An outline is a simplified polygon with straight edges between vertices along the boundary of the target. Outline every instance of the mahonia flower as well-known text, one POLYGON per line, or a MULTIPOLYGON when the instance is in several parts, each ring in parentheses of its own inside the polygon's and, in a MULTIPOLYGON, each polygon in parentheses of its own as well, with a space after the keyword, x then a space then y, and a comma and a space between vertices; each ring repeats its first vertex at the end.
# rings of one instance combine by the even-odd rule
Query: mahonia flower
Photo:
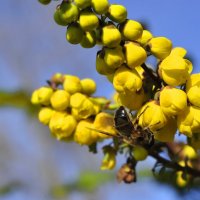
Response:
POLYGON ((123 105, 126 107, 131 110, 139 110, 142 106, 146 98, 145 94, 143 89, 140 90, 135 92, 128 92, 128 91, 124 93, 118 93, 117 96, 117 100, 118 104, 123 105))
POLYGON ((91 128, 95 128, 93 126, 93 121, 88 119, 84 120, 79 121, 74 134, 74 141, 81 145, 90 145, 95 142, 99 139, 98 132, 91 130, 91 128))
POLYGON ((92 7, 97 14, 103 14, 107 13, 109 7, 109 3, 108 0, 91 0, 91 3, 92 7))
POLYGON ((192 137, 193 132, 200 132, 200 108, 198 108, 193 106, 189 106, 179 114, 177 118, 177 123, 179 131, 189 137, 192 137))
POLYGON ((168 86, 167 86, 163 88, 160 93, 160 105, 162 110, 165 115, 170 116, 174 116, 181 112, 183 110, 187 107, 187 96, 185 92, 179 89, 168 86))
POLYGON ((190 75, 187 81, 186 86, 186 91, 188 98, 190 102, 191 103, 195 106, 196 106, 200 107, 200 74, 194 74, 190 75))
POLYGON ((76 127, 77 123, 77 122, 74 117, 66 112, 63 112, 55 111, 51 118, 49 123, 49 127, 53 135, 59 140, 69 137, 72 135, 76 127))
POLYGON ((82 92, 87 95, 89 95, 93 94, 96 90, 96 85, 95 81, 89 78, 84 78, 86 79, 82 79, 81 82, 82 92))
POLYGON ((52 94, 50 101, 52 106, 55 110, 61 111, 64 110, 69 106, 70 100, 70 94, 64 90, 60 90, 60 89, 56 91, 52 94))
POLYGON ((146 46, 149 41, 149 40, 153 38, 153 36, 151 32, 147 30, 143 30, 141 37, 136 40, 143 46, 146 46))
POLYGON ((82 89, 80 79, 76 76, 69 75, 65 75, 64 78, 63 86, 64 90, 71 94, 78 93, 76 92, 81 92, 82 89))
POLYGON ((139 75, 137 71, 134 69, 130 69, 125 66, 122 66, 118 69, 117 69, 114 75, 113 81, 113 85, 116 91, 120 93, 127 92, 127 91, 132 92, 134 92, 140 90, 142 86, 142 80, 139 75))
POLYGON ((152 38, 148 43, 148 47, 149 47, 151 53, 157 58, 161 60, 162 60, 167 57, 170 53, 172 49, 172 42, 168 39, 164 37, 156 37, 152 38))
MULTIPOLYGON (((104 112, 100 112, 100 113, 96 115, 95 119, 93 124, 95 129, 101 131, 105 131, 113 135, 116 135, 117 133, 115 128, 114 127, 114 121, 113 116, 109 114, 104 112)), ((99 132, 98 134, 101 139, 109 138, 110 136, 104 134, 99 132)))
POLYGON ((159 66, 159 74, 160 76, 168 85, 173 86, 178 86, 182 84, 186 83, 187 79, 188 79, 192 69, 192 65, 190 61, 178 55, 171 54, 165 58, 161 63, 159 66))
POLYGON ((155 131, 160 129, 164 127, 166 125, 167 121, 167 119, 157 101, 154 100, 154 101, 149 102, 144 105, 138 113, 137 115, 139 118, 139 125, 142 127, 148 127, 151 131, 155 131))
POLYGON ((125 50, 125 55, 126 63, 129 67, 133 69, 134 68, 141 65, 143 63, 144 63, 147 57, 147 54, 143 47, 142 48, 139 44, 132 42, 126 42, 124 46, 125 50))
POLYGON ((148 152, 147 151, 144 147, 137 145, 135 147, 134 145, 133 151, 134 152, 132 152, 135 159, 135 160, 140 161, 142 161, 146 159, 148 155, 148 152))
POLYGON ((51 118, 55 111, 49 107, 42 107, 39 112, 38 115, 38 117, 39 121, 45 125, 48 125, 51 118))
POLYGON ((158 130, 154 131, 153 130, 154 138, 157 140, 163 142, 173 142, 175 134, 176 134, 177 128, 177 122, 175 118, 167 118, 167 122, 165 126, 158 130))
POLYGON ((115 167, 116 163, 116 154, 114 150, 114 148, 113 150, 110 146, 106 146, 105 148, 104 146, 103 152, 104 150, 104 155, 100 169, 103 170, 111 170, 115 167))

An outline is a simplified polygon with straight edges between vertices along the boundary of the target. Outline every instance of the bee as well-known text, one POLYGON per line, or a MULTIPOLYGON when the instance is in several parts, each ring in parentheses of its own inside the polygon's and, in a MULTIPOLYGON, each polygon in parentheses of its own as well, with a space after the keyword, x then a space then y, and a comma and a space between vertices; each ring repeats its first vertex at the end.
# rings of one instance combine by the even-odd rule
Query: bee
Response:
POLYGON ((124 106, 120 106, 115 112, 114 119, 114 126, 118 133, 116 134, 118 135, 113 135, 107 132, 99 130, 93 129, 94 130, 106 135, 119 138, 119 139, 128 144, 132 146, 138 145, 142 146, 146 148, 150 148, 154 143, 154 136, 152 132, 151 132, 149 128, 143 128, 138 124, 139 118, 140 117, 142 113, 137 117, 134 123, 131 120, 124 106))

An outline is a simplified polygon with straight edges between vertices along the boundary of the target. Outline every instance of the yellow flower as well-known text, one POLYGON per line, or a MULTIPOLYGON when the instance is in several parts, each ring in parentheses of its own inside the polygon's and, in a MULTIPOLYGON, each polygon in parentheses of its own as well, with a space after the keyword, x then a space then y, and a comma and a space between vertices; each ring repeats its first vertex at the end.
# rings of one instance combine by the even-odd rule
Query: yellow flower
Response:
POLYGON ((52 107, 56 110, 61 111, 66 109, 69 105, 70 101, 70 97, 69 93, 64 90, 59 90, 55 91, 52 95, 50 100, 52 107))
POLYGON ((187 80, 191 71, 191 63, 187 60, 181 57, 182 56, 175 55, 171 54, 173 55, 170 55, 163 60, 159 66, 159 74, 161 77, 168 85, 173 86, 178 86, 182 84, 186 83, 187 80))
POLYGON ((74 141, 81 145, 90 145, 98 140, 98 133, 95 131, 93 131, 89 128, 93 128, 93 122, 94 121, 86 119, 88 120, 81 120, 78 124, 76 128, 76 130, 74 134, 74 141))
POLYGON ((69 75, 65 75, 64 77, 64 81, 63 86, 64 90, 70 93, 71 94, 73 94, 77 92, 81 92, 82 88, 81 86, 80 79, 76 76, 69 75))
POLYGON ((134 145, 133 151, 133 155, 136 160, 139 161, 145 160, 147 158, 148 154, 147 150, 143 147, 138 145, 136 145, 135 147, 134 145))
POLYGON ((190 106, 189 106, 179 114, 177 118, 177 123, 179 131, 189 137, 192 137, 193 132, 200 132, 200 109, 196 107, 190 106))
POLYGON ((143 63, 144 63, 147 57, 147 55, 146 51, 142 47, 137 44, 133 42, 128 42, 124 45, 125 49, 125 55, 126 63, 130 68, 134 68, 141 65, 143 63))
POLYGON ((87 78, 81 80, 82 92, 85 94, 89 95, 93 94, 96 90, 96 84, 94 80, 87 78))
POLYGON ((53 89, 49 87, 42 87, 38 89, 35 95, 37 94, 38 102, 43 105, 49 105, 50 103, 50 99, 53 93, 53 89))
POLYGON ((162 60, 167 57, 170 53, 172 49, 172 42, 168 39, 164 37, 156 37, 152 38, 148 43, 148 47, 149 47, 151 53, 157 58, 161 60, 162 60))
POLYGON ((143 27, 142 26, 139 22, 132 20, 126 20, 124 23, 120 24, 120 28, 119 28, 123 36, 126 40, 134 41, 142 36, 143 31, 143 27))
POLYGON ((119 45, 121 41, 121 34, 119 30, 113 25, 108 25, 103 27, 102 32, 101 38, 103 45, 108 47, 111 48, 115 47, 119 45))
MULTIPOLYGON (((115 128, 114 127, 114 121, 113 116, 109 114, 104 112, 100 112, 100 113, 96 115, 94 122, 94 124, 93 124, 95 129, 101 131, 105 131, 113 135, 116 135, 117 133, 115 128)), ((107 138, 111 137, 102 133, 98 132, 99 138, 103 139, 107 138)))
POLYGON ((139 125, 143 127, 148 127, 151 131, 155 131, 160 129, 164 127, 166 125, 167 121, 167 119, 162 111, 161 107, 158 105, 157 101, 153 101, 146 103, 141 109, 138 113, 137 115, 139 118, 139 125))
POLYGON ((116 156, 115 152, 111 147, 107 146, 107 148, 104 148, 104 155, 100 169, 103 170, 111 170, 115 167, 116 163, 116 156))
POLYGON ((108 0, 91 0, 91 3, 92 7, 97 14, 105 14, 107 11, 109 7, 109 3, 108 0))
POLYGON ((124 63, 125 59, 124 55, 122 51, 122 47, 121 46, 117 46, 117 47, 110 49, 111 48, 106 48, 104 49, 105 53, 104 60, 108 67, 109 67, 113 69, 115 69, 119 67, 124 63))
POLYGON ((165 115, 170 116, 174 116, 178 114, 187 107, 187 96, 185 92, 179 89, 168 86, 167 86, 163 88, 160 93, 160 105, 162 110, 165 115))
POLYGON ((85 119, 94 114, 95 114, 94 104, 84 95, 80 93, 76 93, 72 95, 71 96, 70 101, 70 105, 72 108, 72 114, 78 119, 85 119))
POLYGON ((148 42, 149 40, 153 38, 153 36, 150 31, 146 30, 143 30, 141 37, 136 40, 143 46, 145 46, 148 42))
POLYGON ((48 124, 51 118, 55 111, 52 109, 48 107, 42 107, 39 112, 38 115, 39 121, 45 125, 49 125, 48 124))
POLYGON ((200 74, 194 74, 190 75, 187 81, 186 86, 186 90, 188 98, 190 102, 191 103, 195 106, 196 106, 200 107, 200 74))
POLYGON ((167 121, 166 125, 162 128, 156 131, 153 131, 154 137, 157 140, 163 142, 173 142, 175 133, 176 133, 177 129, 177 123, 176 119, 172 118, 168 118, 167 121))
MULTIPOLYGON (((179 152, 181 155, 182 156, 185 158, 192 159, 197 157, 197 154, 194 148, 188 145, 184 145, 180 152, 179 152)), ((180 163, 183 167, 185 164, 184 160, 183 162, 180 162, 180 163)))
POLYGON ((143 89, 140 89, 142 90, 136 92, 132 92, 118 93, 117 100, 118 103, 126 107, 131 110, 139 110, 143 104, 143 103, 145 99, 145 95, 143 89))
POLYGON ((65 112, 62 112, 56 111, 52 116, 49 123, 49 127, 53 135, 59 140, 70 137, 73 133, 76 127, 77 123, 74 117, 71 115, 65 112))
POLYGON ((36 105, 39 104, 38 95, 38 90, 34 90, 31 96, 31 103, 36 105))
POLYGON ((118 69, 117 69, 114 75, 113 81, 113 85, 116 91, 120 93, 129 92, 134 92, 140 90, 142 86, 142 80, 139 75, 137 71, 134 69, 130 69, 124 66, 122 66, 118 69))
POLYGON ((186 49, 185 49, 181 47, 177 47, 173 48, 170 54, 171 55, 176 55, 182 57, 184 57, 185 56, 187 52, 186 49))

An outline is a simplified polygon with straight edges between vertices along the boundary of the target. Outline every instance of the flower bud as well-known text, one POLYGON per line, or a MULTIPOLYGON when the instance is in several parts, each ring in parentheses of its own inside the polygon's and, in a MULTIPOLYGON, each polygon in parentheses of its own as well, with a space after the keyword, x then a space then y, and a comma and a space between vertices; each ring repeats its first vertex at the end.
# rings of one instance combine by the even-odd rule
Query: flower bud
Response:
POLYGON ((115 4, 111 4, 109 7, 108 14, 107 14, 110 19, 115 22, 120 23, 121 23, 126 20, 127 16, 127 12, 126 8, 122 5, 115 4))
POLYGON ((109 5, 109 4, 108 0, 91 0, 91 3, 92 7, 97 14, 104 14, 108 11, 109 5))
MULTIPOLYGON (((109 114, 104 112, 100 112, 100 113, 96 115, 95 119, 93 124, 95 129, 100 131, 104 131, 109 133, 113 135, 116 135, 117 133, 115 128, 114 127, 114 120, 113 116, 109 114)), ((109 136, 99 132, 99 134, 98 132, 99 138, 104 139, 111 137, 109 136)))
POLYGON ((34 90, 31 96, 31 103, 36 105, 39 104, 38 95, 38 90, 34 90))
POLYGON ((67 22, 62 19, 61 20, 60 13, 60 8, 56 8, 55 12, 54 13, 54 21, 59 25, 63 26, 67 26, 68 24, 68 22, 67 22))
POLYGON ((84 10, 82 11, 81 11, 79 19, 79 21, 81 28, 85 31, 91 31, 98 27, 99 23, 99 19, 98 18, 92 11, 88 10, 84 10))
POLYGON ((132 92, 134 92, 140 90, 142 86, 142 81, 139 75, 135 69, 130 69, 124 66, 122 66, 118 69, 117 69, 114 75, 113 81, 113 85, 116 91, 120 93, 127 92, 127 91, 132 92))
POLYGON ((74 24, 70 24, 67 29, 66 35, 66 39, 69 43, 74 44, 79 44, 81 41, 83 37, 84 33, 82 29, 78 23, 72 23, 74 24))
POLYGON ((49 122, 51 118, 55 111, 52 109, 48 107, 42 107, 39 112, 38 115, 39 120, 42 124, 47 125, 48 125, 49 122))
POLYGON ((181 47, 177 47, 173 48, 170 54, 170 55, 174 55, 179 56, 183 58, 186 54, 187 53, 186 49, 185 49, 181 47))
POLYGON ((104 155, 100 169, 103 170, 111 170, 115 167, 116 163, 116 154, 114 150, 114 148, 113 150, 110 146, 110 149, 108 145, 107 148, 104 148, 104 155))
POLYGON ((46 5, 50 3, 52 1, 50 0, 38 0, 41 4, 46 5))
POLYGON ((200 107, 200 100, 199 102, 200 96, 200 74, 194 74, 190 75, 187 81, 186 86, 186 90, 188 98, 190 102, 191 103, 195 106, 200 107))
POLYGON ((165 126, 160 129, 156 131, 153 131, 154 137, 157 140, 161 142, 173 142, 174 140, 174 136, 177 130, 177 123, 176 119, 172 118, 167 118, 167 122, 165 126))
POLYGON ((38 102, 43 105, 49 105, 50 103, 50 99, 53 93, 53 89, 49 87, 42 87, 37 90, 38 102))
POLYGON ((96 36, 94 31, 89 31, 91 32, 85 32, 85 34, 83 36, 81 43, 80 43, 83 48, 91 48, 95 46, 96 44, 96 36))
POLYGON ((120 24, 120 28, 119 28, 123 36, 126 40, 134 41, 138 39, 142 36, 143 31, 143 27, 142 26, 139 22, 132 20, 126 20, 124 23, 120 24))
POLYGON ((167 86, 163 88, 160 93, 160 105, 162 110, 165 115, 170 116, 174 116, 178 114, 187 107, 187 96, 185 92, 179 89, 167 86))
POLYGON ((139 66, 143 63, 144 63, 147 57, 146 51, 140 46, 137 44, 133 42, 128 42, 124 45, 125 49, 125 56, 127 65, 131 68, 133 68, 137 66, 139 66))
POLYGON ((123 105, 129 109, 132 110, 139 110, 142 106, 144 102, 145 98, 145 95, 143 89, 140 90, 136 92, 131 92, 119 93, 117 98, 117 102, 121 105, 123 105))
POLYGON ((104 57, 103 59, 102 53, 97 53, 96 58, 96 69, 99 74, 106 75, 113 74, 115 70, 115 69, 110 68, 105 62, 104 57))
POLYGON ((148 155, 148 153, 146 149, 144 147, 140 146, 136 145, 138 146, 134 146, 133 151, 134 152, 132 152, 135 159, 135 160, 140 161, 142 161, 146 159, 148 155))
POLYGON ((146 45, 149 41, 149 40, 153 38, 153 36, 150 31, 146 30, 143 30, 141 37, 136 40, 143 46, 147 46, 146 45))
POLYGON ((124 63, 125 59, 124 55, 122 51, 122 47, 120 46, 115 47, 117 48, 111 48, 113 49, 108 48, 105 48, 105 54, 104 58, 105 62, 110 68, 115 69, 119 67, 124 63))
POLYGON ((74 22, 78 20, 79 12, 79 10, 75 4, 68 2, 62 2, 59 8, 59 11, 60 15, 59 16, 60 20, 64 22, 70 24, 68 23, 74 22))
POLYGON ((52 106, 55 110, 62 111, 66 109, 69 105, 70 101, 70 97, 69 93, 64 90, 58 90, 54 92, 51 97, 50 101, 52 106))
POLYGON ((117 28, 113 25, 106 25, 108 26, 104 26, 102 30, 102 34, 101 38, 103 45, 108 47, 111 48, 116 47, 120 44, 121 40, 121 34, 117 28))
POLYGON ((151 131, 155 131, 160 129, 164 127, 166 125, 167 121, 167 119, 162 111, 161 107, 160 107, 156 101, 153 101, 146 103, 141 109, 138 113, 137 115, 139 118, 139 125, 142 127, 148 127, 151 131))
POLYGON ((93 131, 89 128, 93 128, 93 121, 89 120, 81 120, 78 124, 76 128, 76 130, 74 134, 74 141, 81 145, 90 145, 98 140, 98 133, 94 131, 93 131))
POLYGON ((84 9, 90 6, 91 4, 91 0, 74 0, 74 2, 79 9, 84 9))
POLYGON ((150 47, 150 52, 157 58, 161 60, 162 60, 167 57, 170 53, 172 49, 172 42, 168 39, 164 37, 155 37, 151 39, 148 43, 149 49, 150 47))
POLYGON ((49 127, 53 135, 59 140, 69 137, 72 135, 76 127, 77 123, 75 119, 72 115, 70 115, 65 112, 54 112, 54 113, 51 118, 49 123, 49 127))
POLYGON ((94 80, 87 78, 81 80, 82 92, 87 95, 89 95, 93 94, 96 90, 96 84, 94 80))
POLYGON ((189 74, 191 71, 191 63, 190 63, 181 57, 176 55, 170 55, 164 59, 159 66, 159 74, 161 77, 168 85, 173 86, 177 86, 185 83, 189 76, 189 74))
POLYGON ((81 92, 82 88, 81 87, 80 79, 76 76, 69 75, 65 75, 63 85, 64 90, 71 94, 78 93, 76 92, 81 92))
POLYGON ((189 106, 179 114, 177 118, 177 123, 179 131, 179 132, 184 134, 189 137, 192 137, 192 134, 196 132, 200 132, 200 109, 197 107, 189 106))

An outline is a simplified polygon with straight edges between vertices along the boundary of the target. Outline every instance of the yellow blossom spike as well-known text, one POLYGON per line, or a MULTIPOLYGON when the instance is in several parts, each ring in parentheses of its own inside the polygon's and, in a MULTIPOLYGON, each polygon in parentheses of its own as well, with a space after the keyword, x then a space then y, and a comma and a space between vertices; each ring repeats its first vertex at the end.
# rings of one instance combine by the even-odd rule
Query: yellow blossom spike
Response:
POLYGON ((177 123, 179 131, 179 132, 184 134, 189 137, 192 137, 193 132, 196 133, 196 132, 200 132, 200 109, 197 107, 191 106, 189 106, 181 112, 178 116, 177 119, 177 123))
POLYGON ((159 66, 159 74, 161 77, 168 85, 173 86, 178 86, 185 83, 189 77, 190 70, 187 62, 182 57, 174 55, 170 55, 164 59, 159 66))
POLYGON ((39 112, 38 115, 38 117, 39 121, 45 125, 48 125, 51 118, 55 111, 49 107, 42 107, 39 112))
POLYGON ((98 137, 98 133, 94 131, 93 131, 89 128, 93 128, 93 122, 94 121, 86 119, 88 120, 81 120, 78 124, 76 128, 76 130, 74 134, 74 141, 81 145, 90 145, 95 142, 99 139, 98 137))
POLYGON ((76 92, 81 92, 82 88, 81 86, 80 79, 76 76, 69 75, 65 75, 64 78, 63 86, 64 90, 71 94, 78 93, 76 92))
POLYGON ((155 37, 151 39, 148 43, 148 47, 150 48, 150 52, 157 58, 161 60, 162 60, 167 57, 170 53, 172 49, 172 42, 168 39, 165 37, 155 37))
POLYGON ((51 97, 50 101, 53 108, 58 111, 62 111, 66 109, 69 105, 70 101, 70 94, 64 90, 58 90, 54 92, 51 97))
POLYGON ((137 71, 134 69, 130 69, 124 66, 122 66, 118 69, 117 69, 114 75, 113 81, 113 85, 116 91, 120 93, 127 92, 135 92, 140 90, 142 86, 142 80, 139 75, 137 71))
POLYGON ((157 101, 153 100, 155 101, 151 101, 145 104, 138 113, 137 115, 139 118, 139 125, 142 127, 148 127, 151 131, 155 131, 160 129, 164 127, 167 123, 167 119, 157 101))
MULTIPOLYGON (((117 133, 115 128, 114 127, 114 121, 113 116, 109 114, 104 112, 100 112, 100 113, 96 115, 94 122, 94 129, 101 131, 104 131, 109 133, 113 135, 116 135, 117 133)), ((109 138, 110 136, 103 134, 99 132, 98 134, 101 139, 109 138)))
POLYGON ((77 123, 74 117, 71 115, 65 112, 62 112, 56 111, 52 116, 49 123, 49 127, 53 135, 59 140, 69 137, 72 135, 76 127, 77 123))
POLYGON ((195 106, 196 106, 200 107, 200 74, 192 74, 189 78, 186 84, 186 90, 188 98, 190 102, 191 103, 195 106))
POLYGON ((160 93, 160 105, 162 110, 165 115, 170 116, 174 116, 178 114, 187 107, 187 96, 185 92, 179 89, 168 86, 167 86, 163 88, 160 93))
POLYGON ((168 118, 167 121, 166 125, 162 128, 156 131, 153 131, 154 137, 157 140, 163 142, 172 142, 174 141, 174 137, 177 130, 177 123, 176 119, 172 118, 168 118))
POLYGON ((87 95, 89 95, 93 94, 96 90, 96 85, 95 81, 89 78, 86 78, 81 80, 82 92, 87 95))
POLYGON ((129 67, 133 69, 134 68, 141 65, 143 63, 144 63, 147 57, 147 55, 146 51, 142 47, 137 44, 133 42, 128 42, 124 45, 125 49, 125 55, 126 63, 129 67))
POLYGON ((138 39, 142 36, 143 30, 143 29, 142 25, 138 22, 137 21, 128 19, 124 23, 120 24, 120 27, 119 28, 125 40, 127 40, 134 41, 138 39))

